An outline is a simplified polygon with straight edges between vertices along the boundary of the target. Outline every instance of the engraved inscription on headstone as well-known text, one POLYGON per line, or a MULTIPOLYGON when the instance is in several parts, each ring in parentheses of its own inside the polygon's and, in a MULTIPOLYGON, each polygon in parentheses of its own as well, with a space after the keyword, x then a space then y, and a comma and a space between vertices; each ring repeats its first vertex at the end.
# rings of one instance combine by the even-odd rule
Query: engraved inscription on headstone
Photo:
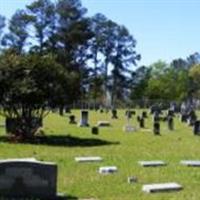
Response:
POLYGON ((0 197, 25 198, 37 198, 56 199, 57 181, 57 165, 53 163, 40 162, 32 159, 28 160, 28 159, 14 159, 10 160, 0 160, 0 197))

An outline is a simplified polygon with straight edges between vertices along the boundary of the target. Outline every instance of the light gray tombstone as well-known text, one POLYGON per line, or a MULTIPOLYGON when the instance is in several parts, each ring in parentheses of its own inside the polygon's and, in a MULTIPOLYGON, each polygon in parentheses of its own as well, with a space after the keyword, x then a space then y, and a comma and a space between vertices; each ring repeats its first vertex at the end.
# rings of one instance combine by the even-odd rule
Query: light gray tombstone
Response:
POLYGON ((90 156, 88 157, 75 157, 75 161, 78 162, 99 162, 103 160, 102 158, 97 156, 95 157, 90 156))
POLYGON ((123 131, 129 133, 138 131, 137 130, 137 128, 131 125, 130 122, 130 118, 131 120, 130 113, 132 112, 128 111, 126 115, 127 124, 123 127, 123 131))
POLYGON ((100 167, 99 169, 99 173, 102 174, 111 174, 117 172, 117 167, 115 166, 106 166, 104 167, 100 167))
POLYGON ((166 163, 163 161, 140 161, 138 162, 141 166, 146 167, 153 167, 166 166, 166 163))
POLYGON ((57 194, 57 165, 53 163, 46 162, 42 162, 38 161, 33 158, 29 159, 20 159, 0 160, 0 196, 7 198, 34 198, 54 200, 61 199, 57 194))
POLYGON ((88 119, 88 111, 83 111, 85 110, 81 111, 81 117, 79 125, 81 127, 85 127, 89 126, 88 119))
POLYGON ((171 183, 167 183, 151 184, 143 185, 142 190, 144 192, 150 193, 161 192, 176 191, 183 189, 181 188, 183 187, 179 184, 177 183, 173 183, 173 182, 171 183))
POLYGON ((200 160, 184 160, 180 162, 180 164, 188 166, 196 167, 200 167, 200 160))

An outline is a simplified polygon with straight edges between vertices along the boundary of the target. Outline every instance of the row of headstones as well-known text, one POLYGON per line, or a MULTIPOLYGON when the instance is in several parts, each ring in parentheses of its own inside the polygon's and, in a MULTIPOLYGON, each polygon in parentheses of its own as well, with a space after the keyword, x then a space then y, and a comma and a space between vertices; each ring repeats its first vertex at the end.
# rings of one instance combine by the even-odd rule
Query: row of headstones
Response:
MULTIPOLYGON (((153 114, 153 131, 155 135, 160 135, 160 120, 163 119, 163 121, 167 121, 168 129, 170 130, 174 130, 174 121, 173 116, 174 118, 174 113, 172 110, 168 110, 167 115, 168 116, 162 117, 159 115, 162 114, 162 111, 157 109, 158 110, 152 110, 151 108, 150 113, 153 114)), ((189 126, 193 125, 193 132, 195 135, 200 134, 200 121, 198 120, 194 111, 189 112, 191 113, 181 113, 181 121, 184 122, 188 122, 189 126)), ((88 111, 81 111, 81 119, 79 125, 79 126, 83 127, 85 126, 89 126, 88 119, 88 115, 89 115, 88 111)), ((145 126, 145 118, 147 118, 147 112, 145 111, 143 111, 141 115, 142 116, 137 116, 137 120, 140 128, 144 128, 145 126)), ((125 112, 126 118, 127 116, 128 126, 126 127, 130 128, 129 121, 132 117, 132 115, 134 115, 137 113, 134 111, 128 110, 125 112)), ((105 121, 101 121, 96 125, 99 126, 108 126, 110 125, 109 122, 105 121)), ((70 124, 74 124, 76 123, 74 114, 69 116, 70 120, 69 122, 70 124)), ((116 119, 118 118, 116 109, 112 110, 112 118, 116 119)), ((98 129, 97 127, 93 127, 91 131, 92 131, 92 134, 98 134, 98 129)))
MULTIPOLYGON (((142 190, 142 191, 150 193, 149 192, 169 191, 178 190, 182 189, 182 186, 176 183, 160 183, 158 184, 148 184, 143 185, 142 190)), ((138 162, 141 166, 146 167, 153 167, 166 166, 167 164, 166 162, 162 161, 140 161, 138 162)), ((99 167, 99 168, 98 172, 101 174, 112 174, 117 172, 118 170, 119 169, 115 166, 102 166, 104 167, 99 167)), ((75 157, 75 161, 78 162, 99 162, 103 160, 101 157, 75 157)), ((179 163, 186 166, 189 166, 200 167, 200 161, 188 160, 184 160, 179 163)), ((133 183, 137 182, 137 177, 133 176, 129 176, 131 177, 128 177, 128 183, 133 183)))

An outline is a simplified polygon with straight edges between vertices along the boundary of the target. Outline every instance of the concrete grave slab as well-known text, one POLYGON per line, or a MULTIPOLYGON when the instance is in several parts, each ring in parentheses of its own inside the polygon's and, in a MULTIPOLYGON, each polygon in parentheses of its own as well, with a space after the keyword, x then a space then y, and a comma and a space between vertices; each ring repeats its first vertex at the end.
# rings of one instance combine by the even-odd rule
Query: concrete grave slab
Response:
POLYGON ((140 161, 138 162, 141 166, 146 167, 153 167, 166 166, 167 164, 163 161, 140 161))
POLYGON ((144 192, 150 193, 161 192, 176 191, 181 190, 182 188, 182 186, 181 185, 177 183, 171 182, 172 183, 167 183, 151 184, 143 185, 142 190, 144 192))
POLYGON ((180 163, 183 165, 196 167, 200 167, 200 160, 182 160, 180 163))
POLYGON ((75 161, 78 162, 99 162, 103 160, 102 158, 97 156, 95 157, 90 156, 88 157, 75 157, 75 161))
POLYGON ((99 169, 99 173, 102 174, 111 174, 117 172, 117 170, 118 170, 116 166, 103 166, 105 167, 100 167, 99 169))

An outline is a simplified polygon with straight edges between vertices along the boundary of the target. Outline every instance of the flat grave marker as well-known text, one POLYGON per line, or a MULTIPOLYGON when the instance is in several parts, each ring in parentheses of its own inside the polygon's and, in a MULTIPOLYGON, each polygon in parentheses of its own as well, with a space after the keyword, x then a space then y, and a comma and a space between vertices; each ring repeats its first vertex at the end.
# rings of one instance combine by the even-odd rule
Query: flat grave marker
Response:
POLYGON ((85 157, 75 157, 75 161, 78 162, 99 162, 103 160, 102 157, 97 156, 93 157, 95 156, 89 156, 85 157))
POLYGON ((108 121, 98 121, 97 124, 98 127, 109 127, 110 126, 110 122, 108 121))
POLYGON ((146 167, 153 167, 166 166, 167 165, 166 162, 162 161, 140 161, 138 162, 141 166, 146 167))
POLYGON ((200 160, 183 160, 179 163, 186 166, 199 167, 200 167, 200 160))
POLYGON ((142 190, 143 192, 152 193, 158 192, 162 192, 177 191, 182 189, 182 186, 180 184, 172 182, 173 183, 167 183, 151 184, 143 185, 142 190))
POLYGON ((115 166, 103 166, 105 167, 100 167, 99 169, 99 173, 102 174, 111 174, 117 172, 117 167, 115 166))

